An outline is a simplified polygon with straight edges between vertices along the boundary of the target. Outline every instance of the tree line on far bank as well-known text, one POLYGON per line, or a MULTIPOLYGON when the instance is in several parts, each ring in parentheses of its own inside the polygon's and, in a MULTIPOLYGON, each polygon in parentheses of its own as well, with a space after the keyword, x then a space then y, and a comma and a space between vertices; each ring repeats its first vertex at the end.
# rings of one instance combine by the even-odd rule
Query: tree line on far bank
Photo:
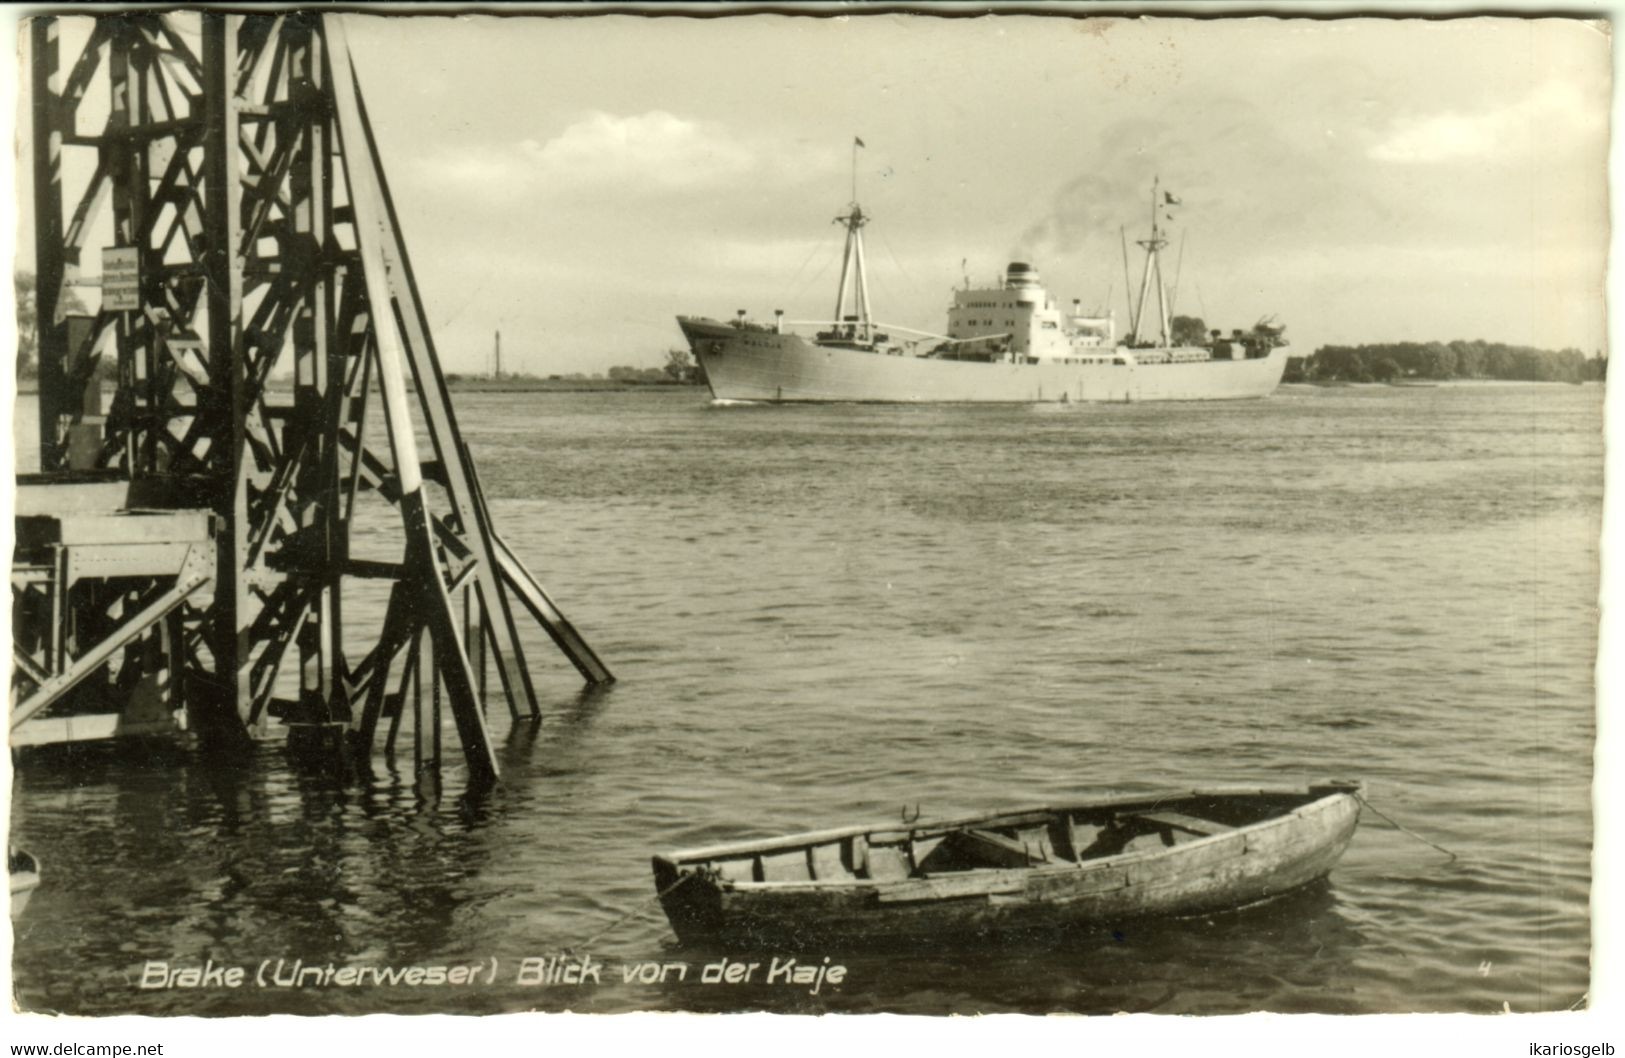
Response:
POLYGON ((1607 358, 1599 354, 1588 358, 1580 350, 1571 348, 1555 351, 1476 340, 1447 342, 1403 342, 1349 346, 1331 345, 1319 347, 1311 356, 1289 360, 1284 382, 1386 382, 1408 379, 1432 380, 1479 379, 1581 383, 1606 380, 1607 358))

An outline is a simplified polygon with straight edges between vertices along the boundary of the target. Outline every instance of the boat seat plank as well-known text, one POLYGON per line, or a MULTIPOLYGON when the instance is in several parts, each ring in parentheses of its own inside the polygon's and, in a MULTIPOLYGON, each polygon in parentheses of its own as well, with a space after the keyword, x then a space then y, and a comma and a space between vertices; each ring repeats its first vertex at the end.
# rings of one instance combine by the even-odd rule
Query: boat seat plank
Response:
POLYGON ((1022 868, 1046 861, 1050 853, 1048 841, 1024 841, 1002 835, 993 831, 967 828, 953 832, 945 838, 945 844, 950 844, 956 853, 974 860, 976 866, 1014 868, 1022 868))
POLYGON ((1063 858, 1057 851, 1052 841, 1049 822, 1036 827, 1017 830, 1017 839, 1028 851, 1029 857, 1036 863, 1048 863, 1063 862, 1063 858))
POLYGON ((1137 817, 1162 829, 1178 830, 1201 836, 1209 836, 1228 832, 1236 829, 1229 825, 1199 818, 1172 811, 1139 812, 1137 817))
POLYGON ((1079 848, 1077 831, 1071 813, 1062 812, 1048 824, 1049 847, 1053 850, 1050 858, 1065 862, 1076 862, 1079 848))

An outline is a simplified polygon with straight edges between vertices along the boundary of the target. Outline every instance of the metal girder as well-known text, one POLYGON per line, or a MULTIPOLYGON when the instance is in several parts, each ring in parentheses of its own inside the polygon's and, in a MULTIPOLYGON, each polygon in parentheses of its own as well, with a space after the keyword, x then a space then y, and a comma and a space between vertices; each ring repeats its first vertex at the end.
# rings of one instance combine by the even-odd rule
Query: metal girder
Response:
POLYGON ((60 672, 43 680, 33 694, 13 707, 9 727, 15 729, 51 705, 79 683, 106 665, 116 652, 148 631, 210 581, 211 572, 189 552, 174 586, 157 594, 138 612, 128 618, 60 672))
POLYGON ((129 482, 129 505, 209 510, 217 555, 205 606, 196 588, 181 603, 194 628, 172 682, 239 728, 269 711, 292 723, 350 724, 360 745, 370 747, 392 669, 417 664, 417 639, 427 633, 436 699, 444 691, 473 775, 494 778, 497 764, 482 719, 484 678, 470 661, 470 645, 496 660, 504 696, 514 717, 540 714, 514 614, 528 609, 589 683, 610 682, 613 676, 496 535, 452 408, 339 17, 302 13, 234 15, 207 11, 187 14, 130 13, 79 19, 35 18, 32 25, 42 471, 66 470, 70 441, 101 421, 91 387, 102 351, 116 355, 117 381, 96 462, 129 482), (70 350, 61 293, 78 281, 82 252, 99 245, 135 261, 133 289, 116 290, 104 274, 100 306, 80 350, 70 350), (346 580, 357 577, 393 579, 388 610, 371 649, 352 667, 344 633, 346 580), (389 562, 351 554, 351 526, 361 491, 371 483, 398 513, 403 540, 389 562), (478 609, 476 644, 466 643, 452 602, 465 579, 478 609), (80 128, 82 103, 106 87, 106 125, 97 133, 80 128), (414 435, 423 426, 443 500, 426 490, 414 435), (371 448, 363 431, 374 392, 386 414, 383 440, 371 448), (64 178, 82 173, 84 191, 64 213, 64 178), (70 23, 82 42, 63 76, 62 52, 70 23))

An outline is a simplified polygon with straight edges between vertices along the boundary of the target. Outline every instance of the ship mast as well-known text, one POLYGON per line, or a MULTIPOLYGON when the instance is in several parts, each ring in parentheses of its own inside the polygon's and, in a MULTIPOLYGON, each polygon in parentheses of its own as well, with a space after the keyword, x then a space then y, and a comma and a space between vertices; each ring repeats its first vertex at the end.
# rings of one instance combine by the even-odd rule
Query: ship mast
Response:
POLYGON ((1171 339, 1166 291, 1160 267, 1160 250, 1168 244, 1161 232, 1158 220, 1160 178, 1154 178, 1151 200, 1151 234, 1149 239, 1137 240, 1137 244, 1147 251, 1137 310, 1134 317, 1131 343, 1138 343, 1141 339, 1141 328, 1145 321, 1145 313, 1154 278, 1159 313, 1160 331, 1160 345, 1165 346, 1171 345, 1171 339))
POLYGON ((846 241, 834 318, 837 329, 846 327, 845 311, 849 301, 857 318, 858 335, 865 341, 871 340, 872 326, 862 231, 869 219, 857 203, 852 202, 847 212, 836 218, 834 222, 844 224, 847 230, 846 241))
POLYGON ((862 232, 869 219, 857 201, 857 149, 864 146, 861 139, 854 138, 852 172, 852 200, 846 213, 834 219, 834 223, 844 224, 847 233, 834 317, 836 333, 841 333, 846 325, 844 314, 848 303, 848 292, 851 287, 851 303, 857 318, 857 333, 850 335, 866 342, 871 340, 873 331, 862 232))

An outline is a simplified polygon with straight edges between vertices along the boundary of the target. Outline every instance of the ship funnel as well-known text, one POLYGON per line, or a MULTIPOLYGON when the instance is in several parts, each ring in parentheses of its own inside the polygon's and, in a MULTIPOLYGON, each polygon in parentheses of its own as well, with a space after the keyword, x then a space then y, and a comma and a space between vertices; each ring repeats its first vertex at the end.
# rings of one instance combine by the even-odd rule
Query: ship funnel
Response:
POLYGON ((1031 289, 1038 288, 1041 284, 1040 277, 1037 269, 1026 262, 1012 262, 1007 266, 1005 285, 1007 289, 1031 289))

